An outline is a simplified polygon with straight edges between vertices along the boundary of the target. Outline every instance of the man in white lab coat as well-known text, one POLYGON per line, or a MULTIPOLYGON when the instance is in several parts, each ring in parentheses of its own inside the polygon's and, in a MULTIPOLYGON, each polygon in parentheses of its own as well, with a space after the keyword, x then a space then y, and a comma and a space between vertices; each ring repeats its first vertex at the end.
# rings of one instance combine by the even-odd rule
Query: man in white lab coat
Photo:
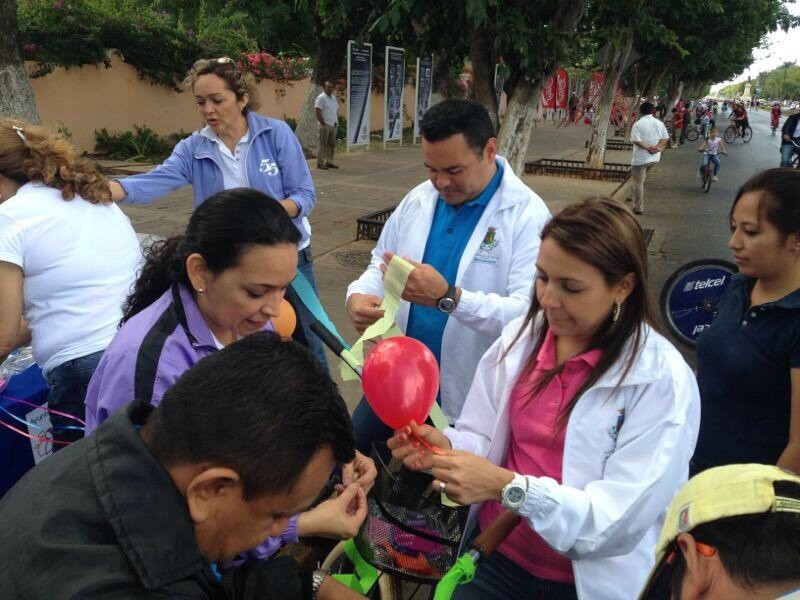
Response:
MULTIPOLYGON (((360 332, 379 318, 383 289, 381 268, 395 253, 411 261, 416 267, 409 276, 396 320, 404 333, 425 343, 436 356, 441 370, 439 402, 451 424, 458 417, 479 360, 507 323, 528 310, 542 228, 551 215, 543 201, 515 175, 507 161, 496 154, 497 142, 490 116, 479 103, 450 98, 427 110, 421 124, 423 159, 430 179, 410 190, 386 223, 366 271, 347 288, 347 312, 360 332)), ((368 454, 372 440, 386 440, 391 434, 362 399, 353 416, 358 448, 368 454)))

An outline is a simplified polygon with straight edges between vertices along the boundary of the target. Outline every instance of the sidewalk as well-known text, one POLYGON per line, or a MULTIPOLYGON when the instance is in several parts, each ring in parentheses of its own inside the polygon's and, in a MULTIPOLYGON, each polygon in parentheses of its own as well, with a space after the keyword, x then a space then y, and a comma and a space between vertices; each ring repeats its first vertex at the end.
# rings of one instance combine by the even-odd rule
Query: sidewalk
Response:
MULTIPOLYGON (((316 277, 322 303, 343 337, 350 343, 358 338, 343 308, 347 285, 358 277, 368 263, 374 242, 366 240, 356 241, 356 218, 366 213, 395 206, 409 190, 426 178, 420 146, 405 146, 382 150, 377 143, 370 152, 338 153, 335 158, 340 169, 317 171, 310 162, 319 202, 310 217, 316 277)), ((182 232, 193 208, 191 188, 186 186, 149 205, 121 205, 124 212, 130 217, 137 232, 169 236, 182 232)), ((523 180, 542 197, 553 213, 571 202, 593 196, 610 196, 620 187, 620 183, 542 176, 523 175, 523 180)), ((581 124, 558 129, 549 124, 540 124, 534 130, 533 139, 528 152, 528 159, 555 158, 582 160, 585 155, 584 145, 589 128, 581 124)), ((360 396, 360 388, 357 382, 342 383, 339 379, 337 362, 330 357, 335 378, 351 410, 360 396)), ((105 162, 104 166, 116 169, 121 167, 130 172, 147 170, 147 165, 105 162)), ((626 162, 630 160, 630 152, 607 152, 607 162, 626 162)))

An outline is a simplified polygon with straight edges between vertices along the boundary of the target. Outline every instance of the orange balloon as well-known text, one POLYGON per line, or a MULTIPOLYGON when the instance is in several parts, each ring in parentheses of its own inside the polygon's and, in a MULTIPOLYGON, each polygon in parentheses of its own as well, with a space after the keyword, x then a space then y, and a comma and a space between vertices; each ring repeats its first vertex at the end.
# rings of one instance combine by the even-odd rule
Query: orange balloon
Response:
POLYGON ((274 317, 272 320, 276 333, 284 339, 289 339, 294 332, 297 324, 297 318, 294 310, 291 304, 284 298, 281 303, 278 316, 274 317))

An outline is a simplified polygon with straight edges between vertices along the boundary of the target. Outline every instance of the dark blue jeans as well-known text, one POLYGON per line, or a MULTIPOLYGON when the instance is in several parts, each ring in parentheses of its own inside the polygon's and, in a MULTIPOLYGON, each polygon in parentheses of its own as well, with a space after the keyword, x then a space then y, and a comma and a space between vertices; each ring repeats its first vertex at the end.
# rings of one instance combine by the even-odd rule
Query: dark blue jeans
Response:
MULTIPOLYGON (((314 320, 313 316, 309 310, 300 302, 294 303, 298 322, 302 330, 302 336, 307 346, 317 358, 326 370, 330 371, 323 344, 317 335, 311 330, 309 326, 314 320)), ((310 247, 308 247, 298 253, 298 268, 308 280, 313 287, 314 291, 318 293, 313 268, 313 260, 310 247)))
MULTIPOLYGON (((85 418, 85 407, 84 402, 89 382, 103 354, 103 350, 89 355, 70 360, 54 368, 47 376, 47 381, 49 389, 48 400, 48 408, 72 415, 82 420, 85 418)), ((76 429, 63 429, 67 427, 73 427, 81 425, 77 421, 50 412, 54 441, 73 442, 83 437, 83 431, 76 429)), ((64 444, 53 444, 53 453, 63 448, 64 444)))
POLYGON ((578 600, 575 585, 541 579, 523 569, 515 563, 498 552, 494 552, 487 559, 478 566, 475 577, 469 584, 457 587, 452 600, 513 600, 517 599, 532 600, 578 600))
POLYGON ((384 442, 390 438, 394 432, 379 419, 363 396, 352 415, 352 420, 357 450, 366 456, 370 456, 372 445, 374 441, 384 442))

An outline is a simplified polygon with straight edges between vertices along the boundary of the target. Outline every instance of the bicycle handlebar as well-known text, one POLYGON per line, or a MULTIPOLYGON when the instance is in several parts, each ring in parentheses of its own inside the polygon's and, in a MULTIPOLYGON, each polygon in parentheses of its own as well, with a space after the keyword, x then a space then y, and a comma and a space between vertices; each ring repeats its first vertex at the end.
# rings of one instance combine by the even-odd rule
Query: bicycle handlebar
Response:
POLYGON ((309 326, 312 331, 320 338, 322 342, 330 348, 336 356, 341 356, 341 353, 346 349, 342 343, 325 327, 317 321, 313 321, 309 326))
POLYGON ((476 550, 480 555, 480 560, 485 560, 508 536, 511 532, 520 522, 521 518, 518 514, 514 513, 509 510, 504 510, 488 527, 479 534, 471 544, 471 548, 476 550))
POLYGON ((361 375, 361 365, 356 358, 352 355, 347 347, 343 345, 341 341, 319 322, 315 320, 309 324, 309 328, 314 332, 331 351, 338 356, 360 377, 361 375))

